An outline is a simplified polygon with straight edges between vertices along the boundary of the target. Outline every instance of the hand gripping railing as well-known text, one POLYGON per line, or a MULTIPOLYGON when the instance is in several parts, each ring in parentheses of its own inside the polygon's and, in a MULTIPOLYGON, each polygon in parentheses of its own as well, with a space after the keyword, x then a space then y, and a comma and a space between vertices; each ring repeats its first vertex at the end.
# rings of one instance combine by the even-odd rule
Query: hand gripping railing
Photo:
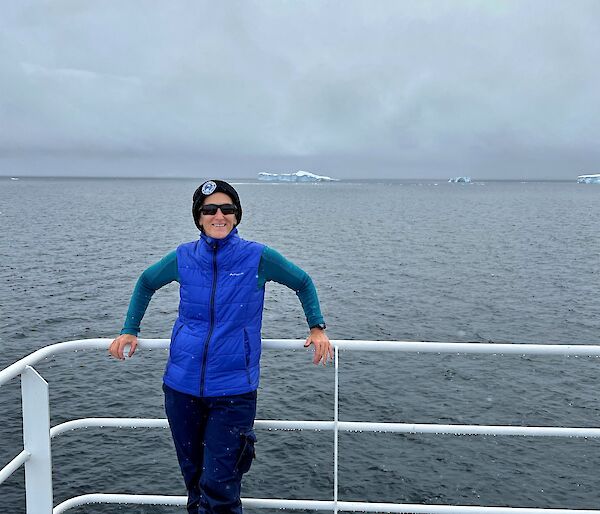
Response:
MULTIPOLYGON (((600 514, 600 510, 549 509, 469 506, 400 504, 338 501, 338 433, 342 431, 452 434, 461 435, 513 435, 600 438, 600 428, 581 428, 387 423, 352 422, 338 421, 339 351, 389 351, 439 353, 518 354, 590 356, 600 356, 600 346, 584 345, 560 345, 375 341, 355 341, 339 340, 333 342, 335 349, 335 388, 333 421, 256 420, 255 428, 303 430, 332 430, 334 434, 334 482, 333 501, 244 498, 242 503, 245 507, 339 511, 451 514, 455 513, 478 514, 536 514, 541 513, 564 514, 600 514)), ((26 506, 28 514, 60 514, 74 507, 90 503, 186 505, 186 498, 182 496, 107 494, 87 494, 71 498, 54 507, 52 494, 51 439, 67 431, 85 427, 168 427, 167 419, 117 418, 89 418, 72 420, 50 428, 48 384, 32 367, 45 358, 67 351, 82 349, 107 349, 111 339, 89 339, 59 343, 45 347, 18 361, 0 372, 0 386, 20 375, 22 383, 24 449, 0 471, 0 484, 21 466, 25 465, 26 506)), ((284 339, 262 341, 264 349, 302 349, 304 341, 284 339)), ((139 341, 139 350, 168 348, 169 339, 144 339, 139 341)))

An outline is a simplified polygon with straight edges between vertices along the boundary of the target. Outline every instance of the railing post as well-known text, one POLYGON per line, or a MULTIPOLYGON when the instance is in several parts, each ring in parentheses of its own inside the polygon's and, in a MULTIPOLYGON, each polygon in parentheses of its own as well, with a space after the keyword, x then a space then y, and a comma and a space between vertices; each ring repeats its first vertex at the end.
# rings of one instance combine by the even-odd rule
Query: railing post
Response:
POLYGON ((52 475, 50 440, 50 425, 48 384, 31 366, 27 366, 21 375, 22 393, 23 433, 24 449, 31 455, 25 464, 26 510, 27 514, 52 514, 53 506, 52 475))
POLYGON ((335 378, 334 405, 334 499, 334 514, 338 514, 338 460, 339 418, 339 349, 336 345, 334 349, 334 374, 335 378))

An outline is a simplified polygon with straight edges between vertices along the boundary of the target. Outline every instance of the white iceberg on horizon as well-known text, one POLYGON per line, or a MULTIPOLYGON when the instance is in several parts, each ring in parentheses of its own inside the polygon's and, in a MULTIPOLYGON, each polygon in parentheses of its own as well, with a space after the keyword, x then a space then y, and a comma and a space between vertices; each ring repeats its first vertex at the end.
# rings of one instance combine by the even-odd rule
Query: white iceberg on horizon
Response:
POLYGON ((589 174, 587 175, 579 175, 577 178, 577 183, 594 184, 600 184, 600 174, 589 174))
POLYGON ((340 180, 326 176, 317 175, 303 170, 300 170, 294 173, 284 173, 280 174, 276 173, 260 172, 258 174, 258 180, 264 181, 283 182, 321 182, 336 181, 340 180))
POLYGON ((451 178, 447 181, 450 183, 470 183, 472 182, 471 177, 467 176, 461 176, 457 177, 451 178))

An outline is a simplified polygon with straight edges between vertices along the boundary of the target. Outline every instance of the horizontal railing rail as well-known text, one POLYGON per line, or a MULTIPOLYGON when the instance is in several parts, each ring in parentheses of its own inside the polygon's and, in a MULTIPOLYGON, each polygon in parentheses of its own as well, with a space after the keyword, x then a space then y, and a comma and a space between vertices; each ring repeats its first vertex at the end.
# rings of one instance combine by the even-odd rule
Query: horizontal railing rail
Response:
MULTIPOLYGON (((410 504, 379 503, 312 500, 293 500, 248 498, 242 500, 243 508, 325 511, 420 514, 587 514, 596 514, 600 511, 594 510, 550 509, 497 507, 460 506, 410 504)), ((61 514, 69 509, 79 506, 93 503, 114 504, 135 504, 185 506, 187 501, 185 496, 136 495, 118 494, 89 494, 72 498, 60 504, 54 509, 53 514, 61 514)))
MULTIPOLYGON (((331 343, 340 350, 381 351, 395 351, 415 353, 501 354, 593 356, 600 356, 600 345, 536 344, 500 343, 482 343, 390 341, 346 340, 336 340, 331 343)), ((0 387, 10 380, 20 375, 28 365, 32 366, 45 359, 61 353, 77 350, 107 350, 112 339, 99 338, 93 339, 76 340, 58 343, 46 346, 32 353, 0 371, 0 387)), ((263 349, 303 349, 304 340, 289 339, 263 339, 263 349)), ((149 349, 168 349, 170 339, 140 339, 137 347, 142 350, 149 349)))
MULTIPOLYGON (((289 430, 325 430, 334 432, 334 501, 244 498, 243 506, 259 508, 296 509, 312 510, 448 514, 453 513, 524 514, 553 513, 600 514, 600 510, 587 510, 441 505, 402 504, 338 501, 338 432, 386 432, 390 433, 558 437, 600 438, 600 428, 533 426, 391 423, 339 421, 339 383, 338 376, 340 351, 392 351, 424 353, 495 354, 600 356, 600 346, 590 345, 463 343, 337 340, 332 342, 335 348, 335 379, 334 420, 328 421, 256 420, 256 429, 289 430)), ((112 339, 85 339, 54 344, 40 349, 0 371, 0 386, 21 375, 23 408, 24 449, 0 470, 0 485, 24 464, 26 473, 26 498, 28 514, 59 514, 77 506, 94 503, 186 505, 186 497, 179 496, 107 494, 92 493, 70 498, 53 508, 52 499, 50 440, 66 432, 84 428, 168 428, 167 419, 131 418, 86 418, 70 420, 50 428, 48 409, 48 385, 32 367, 43 360, 65 352, 83 350, 107 350, 112 339)), ((263 340, 263 349, 303 349, 304 340, 280 339, 263 340)), ((140 339, 138 350, 168 349, 169 339, 140 339)))
MULTIPOLYGON (((535 426, 490 425, 434 424, 426 424, 379 422, 348 422, 338 421, 337 430, 343 432, 399 433, 412 434, 463 435, 524 436, 547 437, 563 437, 600 438, 600 429, 590 428, 535 426)), ((156 418, 79 418, 52 427, 50 434, 51 438, 74 430, 94 427, 99 428, 168 428, 168 419, 156 418)), ((260 429, 296 431, 307 430, 331 431, 336 429, 334 421, 255 420, 254 427, 260 429)))

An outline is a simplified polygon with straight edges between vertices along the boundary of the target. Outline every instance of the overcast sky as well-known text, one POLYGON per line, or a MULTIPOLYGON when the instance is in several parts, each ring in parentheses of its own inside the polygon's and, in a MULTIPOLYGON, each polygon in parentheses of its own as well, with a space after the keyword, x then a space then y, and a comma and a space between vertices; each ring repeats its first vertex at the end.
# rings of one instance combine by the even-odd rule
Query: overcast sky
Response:
POLYGON ((342 178, 362 177, 439 178, 464 174, 479 178, 572 178, 580 173, 600 173, 600 0, 530 1, 412 1, 342 0, 338 1, 60 0, 2 0, 0 19, 0 174, 78 174, 255 177, 258 171, 287 172, 302 169, 342 178))

